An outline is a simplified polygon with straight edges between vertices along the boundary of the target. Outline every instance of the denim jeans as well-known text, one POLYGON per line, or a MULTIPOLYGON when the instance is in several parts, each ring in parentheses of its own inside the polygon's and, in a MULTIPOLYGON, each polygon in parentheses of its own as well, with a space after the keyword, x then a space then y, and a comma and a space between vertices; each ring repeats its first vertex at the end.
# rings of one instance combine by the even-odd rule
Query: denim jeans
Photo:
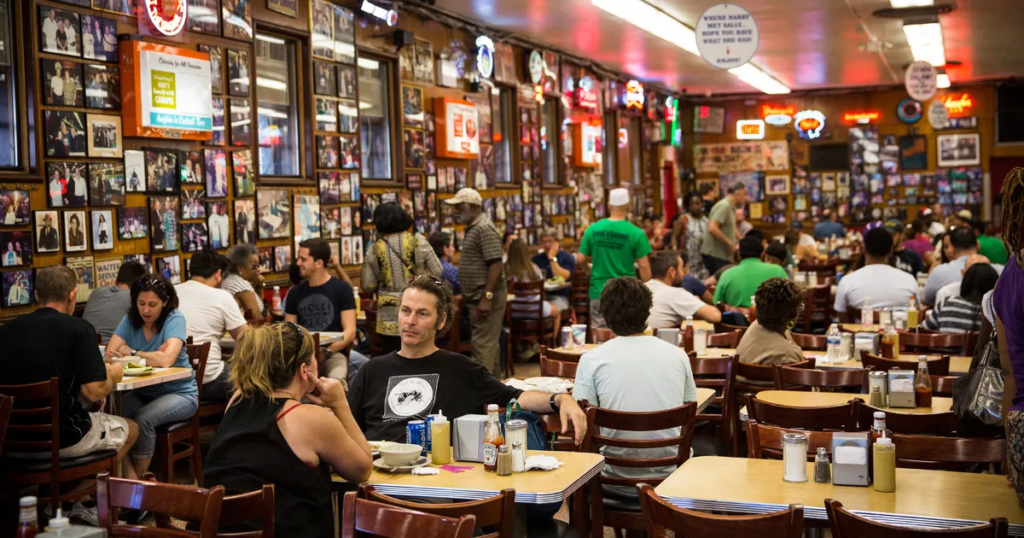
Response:
POLYGON ((132 419, 139 425, 139 432, 138 439, 130 453, 131 459, 142 459, 152 457, 155 451, 156 427, 166 424, 187 420, 191 418, 198 408, 198 394, 191 394, 171 393, 155 396, 148 396, 135 391, 130 391, 124 397, 122 403, 122 415, 126 418, 132 419))
POLYGON ((229 364, 225 363, 221 374, 216 378, 208 382, 204 382, 201 395, 201 402, 214 402, 227 401, 233 393, 233 386, 230 377, 231 368, 229 364))

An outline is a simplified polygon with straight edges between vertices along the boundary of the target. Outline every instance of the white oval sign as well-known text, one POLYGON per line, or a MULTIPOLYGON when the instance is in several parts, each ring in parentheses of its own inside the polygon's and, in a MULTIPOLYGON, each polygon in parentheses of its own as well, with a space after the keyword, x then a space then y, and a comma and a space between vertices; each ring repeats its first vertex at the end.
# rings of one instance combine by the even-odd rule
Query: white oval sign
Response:
POLYGON ((929 122, 933 129, 944 129, 948 127, 950 118, 946 105, 940 100, 937 99, 932 101, 929 107, 928 114, 929 122))
POLYGON ((528 59, 528 72, 530 79, 533 84, 539 84, 543 78, 545 65, 541 52, 534 50, 530 52, 528 59))
POLYGON ((703 59, 713 66, 720 69, 733 69, 746 64, 755 54, 759 45, 759 31, 755 19, 746 9, 734 3, 723 3, 708 8, 701 16, 695 28, 697 46, 703 59))
POLYGON ((935 95, 937 88, 937 71, 933 65, 923 61, 915 61, 909 65, 905 73, 905 86, 909 96, 916 100, 924 102, 929 100, 935 95))

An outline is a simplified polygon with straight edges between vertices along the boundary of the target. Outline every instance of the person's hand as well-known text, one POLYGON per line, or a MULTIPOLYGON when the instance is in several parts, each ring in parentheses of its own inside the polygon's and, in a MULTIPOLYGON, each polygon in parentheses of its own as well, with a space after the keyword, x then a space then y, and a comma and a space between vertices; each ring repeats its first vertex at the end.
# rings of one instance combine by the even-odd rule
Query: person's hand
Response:
POLYGON ((108 376, 115 384, 120 382, 123 378, 124 374, 123 366, 118 363, 108 363, 106 366, 108 376))
POLYGON ((558 253, 560 249, 560 246, 556 243, 554 243, 552 247, 546 253, 548 258, 550 258, 555 257, 558 253))
POLYGON ((126 354, 130 354, 130 350, 126 350, 127 346, 123 346, 119 349, 115 349, 108 347, 106 350, 106 356, 112 358, 125 358, 126 354))
POLYGON ((730 252, 736 252, 739 250, 739 246, 738 242, 735 242, 730 245, 730 252))
POLYGON ((478 304, 477 309, 478 314, 483 316, 487 316, 491 312, 492 308, 492 300, 486 298, 482 298, 478 304))
POLYGON ((331 378, 323 377, 318 378, 310 375, 309 380, 313 382, 315 386, 315 390, 320 393, 319 397, 315 396, 311 393, 305 396, 314 403, 333 409, 337 406, 347 404, 347 399, 344 388, 340 381, 331 378))
POLYGON ((574 430, 574 440, 576 445, 580 445, 584 439, 587 429, 587 417, 576 401, 571 395, 563 394, 558 397, 559 411, 562 428, 561 434, 566 434, 568 431, 568 426, 571 424, 574 430))

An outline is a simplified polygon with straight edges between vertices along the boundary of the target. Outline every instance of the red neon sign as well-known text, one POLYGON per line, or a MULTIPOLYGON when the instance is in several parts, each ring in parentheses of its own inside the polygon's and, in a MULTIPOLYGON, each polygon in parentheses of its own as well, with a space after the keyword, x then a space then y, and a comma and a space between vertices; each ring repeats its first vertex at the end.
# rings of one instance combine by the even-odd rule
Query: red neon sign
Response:
POLYGON ((797 112, 795 106, 775 105, 767 104, 762 106, 761 114, 763 119, 769 116, 778 115, 793 116, 797 112))
POLYGON ((643 86, 638 80, 630 80, 626 86, 625 104, 627 109, 634 108, 642 111, 645 99, 643 86))
POLYGON ((968 94, 964 93, 959 98, 955 98, 952 96, 945 97, 942 101, 949 113, 950 117, 960 117, 965 115, 972 109, 974 104, 972 98, 968 94))
POLYGON ((815 131, 821 127, 822 123, 819 119, 815 118, 804 118, 798 122, 797 126, 800 130, 805 131, 815 131))
POLYGON ((863 112, 850 112, 844 113, 843 118, 844 121, 852 123, 868 123, 872 121, 877 121, 881 115, 879 111, 865 111, 863 112))
POLYGON ((184 28, 186 20, 187 10, 187 5, 186 0, 145 0, 145 9, 149 19, 157 31, 164 35, 171 36, 179 34, 184 28))
POLYGON ((580 108, 591 109, 596 109, 598 104, 598 92, 592 89, 581 88, 577 89, 577 103, 580 108))

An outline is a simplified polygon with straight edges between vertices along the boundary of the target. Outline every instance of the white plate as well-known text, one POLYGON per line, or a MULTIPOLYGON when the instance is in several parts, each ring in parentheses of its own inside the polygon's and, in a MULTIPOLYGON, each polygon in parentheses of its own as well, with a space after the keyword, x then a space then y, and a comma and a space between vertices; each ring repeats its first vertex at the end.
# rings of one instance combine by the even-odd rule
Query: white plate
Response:
POLYGON ((124 368, 124 375, 129 377, 150 375, 156 372, 155 368, 147 367, 145 368, 124 368))
POLYGON ((393 473, 410 473, 414 468, 423 467, 430 464, 430 456, 421 456, 410 465, 391 468, 383 463, 383 458, 380 458, 373 461, 374 467, 383 471, 393 473))
POLYGON ((539 390, 546 392, 558 393, 567 392, 574 387, 574 383, 566 379, 555 377, 536 377, 529 378, 524 381, 528 386, 535 387, 539 390))

